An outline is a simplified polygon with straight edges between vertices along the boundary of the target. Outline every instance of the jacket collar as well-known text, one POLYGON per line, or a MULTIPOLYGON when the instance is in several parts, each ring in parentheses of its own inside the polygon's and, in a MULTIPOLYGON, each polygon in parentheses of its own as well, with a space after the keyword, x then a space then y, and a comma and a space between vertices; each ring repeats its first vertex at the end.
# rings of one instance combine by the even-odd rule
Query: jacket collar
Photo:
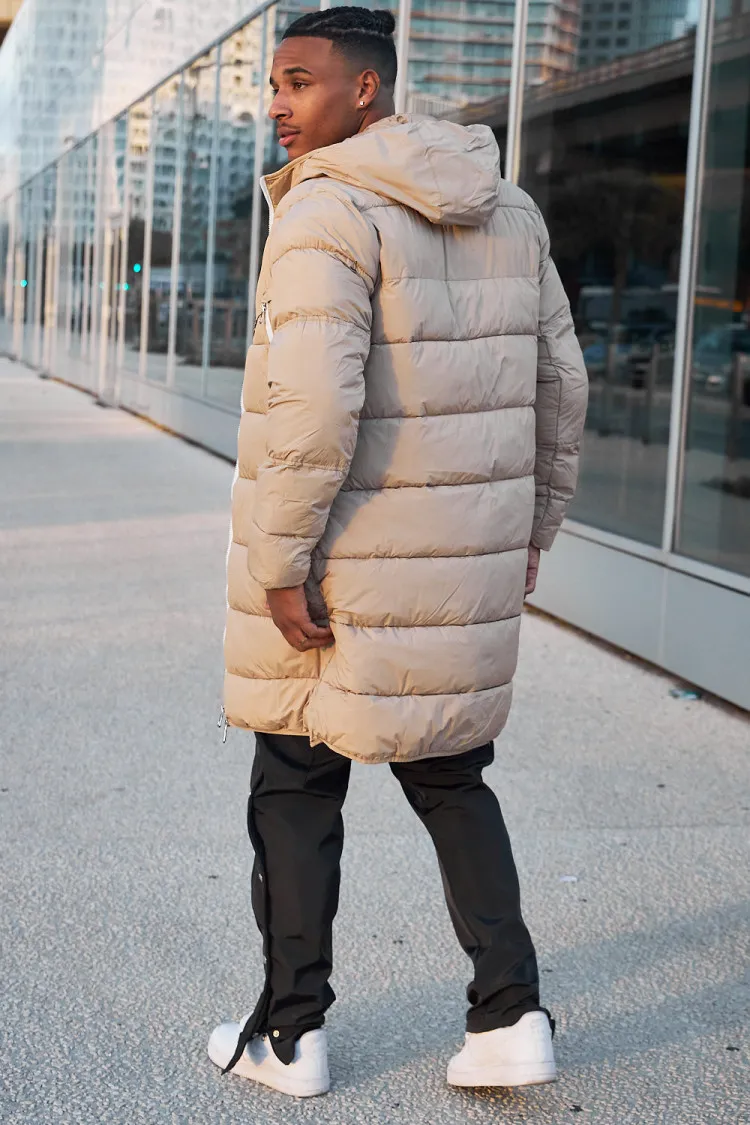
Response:
MULTIPOLYGON (((284 196, 306 178, 305 169, 307 162, 322 150, 318 149, 304 155, 289 163, 276 172, 262 178, 272 211, 276 209, 284 196)), ((376 122, 363 131, 367 133, 405 122, 406 118, 401 115, 393 115, 376 122)))

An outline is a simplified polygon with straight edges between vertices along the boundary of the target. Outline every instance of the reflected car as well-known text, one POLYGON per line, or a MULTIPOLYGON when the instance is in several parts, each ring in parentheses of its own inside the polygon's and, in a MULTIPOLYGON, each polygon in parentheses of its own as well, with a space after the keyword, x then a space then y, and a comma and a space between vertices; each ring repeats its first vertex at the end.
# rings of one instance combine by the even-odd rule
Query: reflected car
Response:
MULTIPOLYGON (((668 382, 671 377, 674 349, 674 332, 672 327, 645 325, 629 325, 622 329, 620 340, 617 345, 615 381, 638 388, 644 387, 655 344, 659 343, 660 353, 656 382, 668 382)), ((608 345, 605 338, 599 338, 584 348, 583 353, 589 377, 593 379, 604 375, 606 370, 608 345)))
POLYGON ((655 384, 669 384, 672 378, 675 344, 674 325, 643 325, 635 327, 629 332, 630 356, 630 381, 633 387, 640 388, 646 386, 653 358, 655 345, 659 345, 659 352, 655 375, 655 384))
POLYGON ((736 356, 741 356, 744 368, 743 401, 750 405, 750 328, 743 324, 728 324, 704 333, 697 341, 693 350, 693 380, 696 387, 704 392, 723 395, 730 393, 736 356))
MULTIPOLYGON (((583 355, 587 370, 590 379, 604 376, 606 372, 608 353, 608 345, 605 339, 599 339, 584 348, 583 355)), ((629 356, 629 347, 621 342, 617 344, 615 379, 619 381, 620 376, 624 373, 629 356)))

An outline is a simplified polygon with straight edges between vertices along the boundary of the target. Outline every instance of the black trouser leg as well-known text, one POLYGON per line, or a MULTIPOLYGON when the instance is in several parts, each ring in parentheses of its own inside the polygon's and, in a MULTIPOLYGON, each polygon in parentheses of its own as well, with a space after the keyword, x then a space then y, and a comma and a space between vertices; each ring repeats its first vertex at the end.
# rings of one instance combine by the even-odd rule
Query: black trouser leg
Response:
POLYGON ((481 1032, 512 1025, 528 1011, 539 1010, 539 983, 535 950, 521 914, 519 884, 508 833, 496 797, 482 779, 482 770, 494 760, 493 744, 456 756, 390 765, 413 809, 424 823, 435 845, 450 915, 460 943, 474 964, 475 976, 466 993, 471 1006, 467 1014, 467 1027, 470 1032, 481 1032))
POLYGON ((256 1009, 244 1027, 231 1068, 252 1036, 267 1032, 277 1056, 286 1063, 293 1061, 295 1041, 305 1032, 323 1026, 324 1014, 336 997, 328 982, 332 967, 332 926, 339 902, 340 864, 344 835, 342 811, 352 763, 321 744, 313 749, 305 737, 258 734, 248 807, 248 829, 255 852, 252 883, 253 908, 263 941, 267 980, 256 1009))

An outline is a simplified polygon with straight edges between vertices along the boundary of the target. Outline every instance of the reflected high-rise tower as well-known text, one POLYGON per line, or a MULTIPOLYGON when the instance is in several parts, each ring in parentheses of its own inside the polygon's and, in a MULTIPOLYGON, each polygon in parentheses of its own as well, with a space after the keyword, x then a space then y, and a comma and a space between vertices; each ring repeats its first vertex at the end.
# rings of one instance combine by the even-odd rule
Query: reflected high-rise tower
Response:
POLYGON ((32 25, 16 46, 16 65, 21 76, 14 120, 21 142, 19 148, 21 162, 18 173, 22 181, 54 159, 60 151, 89 132, 94 125, 93 116, 101 89, 103 69, 103 49, 107 24, 107 8, 100 0, 36 0, 24 16, 32 25))
POLYGON ((697 23, 698 7, 697 0, 582 0, 582 14, 579 67, 584 68, 599 65, 655 47, 683 36, 689 28, 697 23))
MULTIPOLYGON (((412 17, 409 74, 411 108, 428 112, 449 112, 452 107, 481 102, 503 95, 510 87, 514 22, 514 5, 502 0, 478 3, 466 0, 448 5, 437 0, 423 0, 412 17)), ((526 60, 526 81, 532 85, 545 82, 574 70, 578 50, 579 0, 552 0, 548 3, 530 2, 526 60)))

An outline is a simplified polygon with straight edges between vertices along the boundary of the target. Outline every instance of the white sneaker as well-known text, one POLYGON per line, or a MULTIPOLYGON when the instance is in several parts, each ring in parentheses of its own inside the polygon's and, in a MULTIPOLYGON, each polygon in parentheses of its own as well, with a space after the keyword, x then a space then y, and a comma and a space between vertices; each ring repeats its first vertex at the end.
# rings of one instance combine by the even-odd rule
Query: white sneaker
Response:
POLYGON ((556 1079, 556 1070, 550 1024, 546 1013, 535 1010, 524 1015, 515 1025, 482 1033, 467 1033, 464 1048, 449 1062, 447 1078, 449 1084, 462 1087, 483 1087, 487 1086, 512 1087, 549 1083, 556 1079))
MULTIPOLYGON (((287 1066, 275 1056, 268 1035, 252 1038, 231 1073, 260 1082, 278 1091, 297 1097, 310 1097, 327 1093, 330 1087, 326 1030, 322 1028, 304 1033, 295 1045, 294 1061, 287 1066)), ((234 1053, 243 1024, 232 1022, 220 1024, 211 1034, 208 1044, 208 1055, 212 1062, 222 1069, 228 1064, 234 1053)))

